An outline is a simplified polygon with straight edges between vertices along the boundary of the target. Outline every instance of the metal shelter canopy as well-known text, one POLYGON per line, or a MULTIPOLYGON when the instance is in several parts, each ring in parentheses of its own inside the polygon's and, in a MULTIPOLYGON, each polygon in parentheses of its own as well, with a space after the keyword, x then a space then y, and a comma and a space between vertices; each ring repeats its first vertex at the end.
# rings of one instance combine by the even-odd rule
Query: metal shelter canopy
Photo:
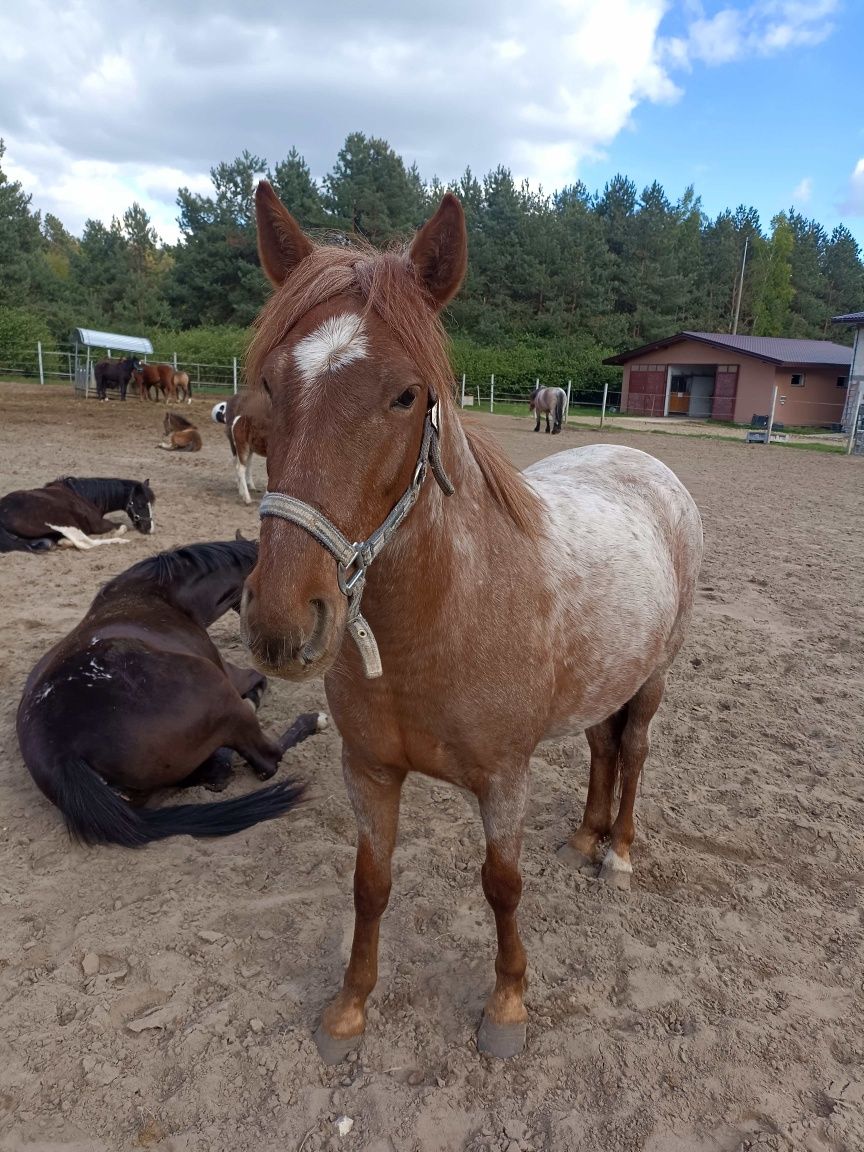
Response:
POLYGON ((151 342, 145 338, 81 328, 76 328, 72 335, 75 345, 75 367, 74 390, 76 396, 89 397, 94 364, 91 349, 106 349, 110 355, 115 351, 140 355, 150 355, 154 351, 151 342))
POLYGON ((97 331, 84 328, 76 328, 73 333, 74 342, 88 348, 103 348, 149 355, 153 353, 152 343, 147 338, 97 331))

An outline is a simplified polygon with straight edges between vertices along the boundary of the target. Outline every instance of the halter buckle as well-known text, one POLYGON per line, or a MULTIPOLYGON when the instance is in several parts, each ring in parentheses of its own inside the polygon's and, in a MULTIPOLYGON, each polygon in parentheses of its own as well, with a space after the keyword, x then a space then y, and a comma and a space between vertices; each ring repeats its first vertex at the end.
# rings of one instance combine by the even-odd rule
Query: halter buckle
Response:
POLYGON ((366 577, 366 566, 363 561, 360 549, 356 543, 352 546, 355 554, 346 562, 337 562, 337 578, 340 590, 346 597, 350 598, 358 584, 366 577), (356 568, 355 570, 349 577, 348 573, 351 568, 356 568))

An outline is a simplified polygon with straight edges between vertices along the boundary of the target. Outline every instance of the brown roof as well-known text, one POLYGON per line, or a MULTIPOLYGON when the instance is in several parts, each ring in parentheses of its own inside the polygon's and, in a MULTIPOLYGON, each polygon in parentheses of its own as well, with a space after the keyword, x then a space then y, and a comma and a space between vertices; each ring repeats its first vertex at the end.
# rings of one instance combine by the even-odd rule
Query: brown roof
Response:
POLYGON ((849 368, 851 361, 852 348, 827 341, 823 341, 688 331, 682 331, 674 335, 605 359, 604 364, 623 365, 643 354, 670 347, 685 340, 695 340, 726 351, 745 355, 780 366, 804 366, 829 365, 849 368))

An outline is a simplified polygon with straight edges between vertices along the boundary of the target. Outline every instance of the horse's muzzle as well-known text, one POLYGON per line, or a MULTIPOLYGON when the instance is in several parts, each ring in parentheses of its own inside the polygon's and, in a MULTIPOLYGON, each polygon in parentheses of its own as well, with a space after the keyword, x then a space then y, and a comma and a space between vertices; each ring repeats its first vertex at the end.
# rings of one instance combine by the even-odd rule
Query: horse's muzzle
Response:
POLYGON ((242 639, 258 668, 266 674, 297 682, 322 677, 335 661, 341 647, 341 636, 345 626, 345 610, 340 611, 324 600, 311 600, 296 610, 291 619, 276 620, 264 608, 253 587, 247 582, 243 593, 240 610, 242 639))

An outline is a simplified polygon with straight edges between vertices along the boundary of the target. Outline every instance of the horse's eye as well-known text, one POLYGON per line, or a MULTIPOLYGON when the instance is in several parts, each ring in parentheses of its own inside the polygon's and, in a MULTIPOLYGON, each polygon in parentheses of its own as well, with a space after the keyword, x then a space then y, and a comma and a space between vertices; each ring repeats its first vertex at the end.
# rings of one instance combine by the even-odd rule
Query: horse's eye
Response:
POLYGON ((406 389, 393 403, 391 406, 406 409, 410 409, 414 402, 417 395, 411 389, 406 389))

